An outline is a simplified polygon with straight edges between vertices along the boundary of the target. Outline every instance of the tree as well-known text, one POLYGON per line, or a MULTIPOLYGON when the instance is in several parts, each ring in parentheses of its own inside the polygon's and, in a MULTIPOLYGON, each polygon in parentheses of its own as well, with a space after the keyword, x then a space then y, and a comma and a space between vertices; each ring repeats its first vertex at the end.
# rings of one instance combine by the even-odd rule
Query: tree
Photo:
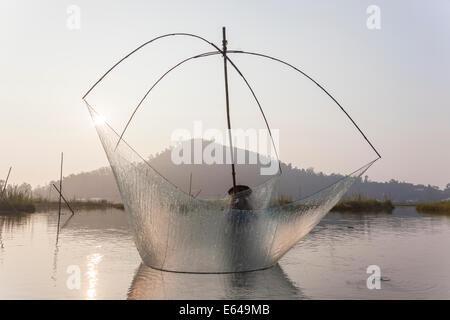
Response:
POLYGON ((26 183, 22 183, 17 189, 19 193, 20 193, 26 196, 31 197, 32 193, 32 186, 30 184, 26 183))

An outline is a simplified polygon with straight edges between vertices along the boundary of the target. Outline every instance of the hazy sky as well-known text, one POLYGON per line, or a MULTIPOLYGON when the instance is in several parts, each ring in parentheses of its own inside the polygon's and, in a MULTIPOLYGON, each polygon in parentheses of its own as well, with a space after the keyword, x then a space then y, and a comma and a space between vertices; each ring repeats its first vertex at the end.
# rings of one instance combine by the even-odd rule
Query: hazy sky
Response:
MULTIPOLYGON (((422 1, 122 1, 21 1, 0 0, 0 178, 6 175, 9 165, 13 166, 12 182, 19 183, 25 181, 33 185, 42 184, 58 177, 59 152, 65 152, 65 174, 91 170, 108 164, 101 146, 81 97, 88 88, 118 59, 143 42, 164 33, 187 32, 199 34, 217 43, 221 42, 221 26, 227 26, 230 48, 245 49, 272 54, 303 68, 333 93, 365 131, 384 157, 368 173, 372 180, 384 181, 392 178, 403 181, 444 186, 450 181, 450 2, 446 0, 422 1), (377 5, 381 10, 381 30, 369 30, 366 25, 368 5, 377 5), (81 9, 80 30, 70 30, 67 26, 69 5, 76 5, 81 9)), ((375 157, 348 123, 316 88, 305 82, 296 83, 293 74, 286 74, 282 81, 273 65, 266 68, 240 57, 255 86, 263 96, 264 106, 274 126, 280 130, 281 160, 298 166, 345 173, 362 165, 375 157), (319 149, 306 132, 323 144, 319 149), (327 150, 336 154, 326 155, 327 150)), ((165 130, 182 125, 180 119, 187 121, 185 126, 192 127, 190 120, 170 113, 167 107, 197 100, 207 106, 217 95, 221 110, 211 115, 223 119, 223 88, 220 60, 218 64, 201 63, 198 73, 188 67, 185 74, 174 80, 178 91, 163 86, 154 101, 168 105, 160 111, 143 111, 129 137, 134 138, 145 154, 159 150, 166 144, 165 130), (190 97, 197 79, 206 93, 190 97), (207 78, 214 72, 218 74, 217 79, 207 78)), ((170 51, 159 53, 157 65, 151 67, 144 53, 134 62, 138 67, 123 72, 141 71, 123 95, 139 92, 134 101, 161 71, 167 69, 178 55, 170 51)), ((116 90, 108 97, 111 109, 103 108, 106 118, 121 128, 124 117, 130 113, 133 104, 114 109, 112 100, 118 105, 123 91, 116 90)), ((193 54, 211 50, 203 44, 182 40, 182 47, 193 54)), ((237 105, 238 98, 246 99, 240 89, 231 87, 232 107, 237 105)), ((242 106, 242 117, 233 117, 235 125, 253 119, 242 106)), ((203 113, 195 113, 192 118, 198 117, 203 113)))

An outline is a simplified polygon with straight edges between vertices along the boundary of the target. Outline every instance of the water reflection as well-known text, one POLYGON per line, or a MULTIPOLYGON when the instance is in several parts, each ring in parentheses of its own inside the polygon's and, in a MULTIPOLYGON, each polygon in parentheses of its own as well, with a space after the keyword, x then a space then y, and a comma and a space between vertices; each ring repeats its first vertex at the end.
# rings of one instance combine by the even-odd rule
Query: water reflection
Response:
POLYGON ((57 269, 58 257, 59 247, 57 242, 55 245, 55 248, 53 256, 53 272, 51 278, 52 280, 56 282, 57 278, 57 269))
POLYGON ((131 300, 170 299, 304 299, 306 298, 302 292, 288 277, 283 270, 278 264, 271 268, 264 270, 242 273, 220 274, 198 274, 166 272, 154 269, 141 264, 137 269, 133 280, 129 289, 127 298, 131 300))
POLYGON ((0 264, 3 264, 4 249, 3 236, 3 220, 0 216, 0 264))
POLYGON ((0 249, 2 253, 4 248, 3 239, 3 235, 2 237, 3 231, 3 219, 0 218, 0 249))
POLYGON ((97 292, 96 287, 97 289, 98 277, 98 265, 101 261, 103 256, 101 254, 97 253, 93 253, 87 257, 88 262, 87 264, 88 272, 87 270, 88 283, 87 298, 91 300, 96 298, 97 292))
POLYGON ((280 264, 270 269, 240 274, 187 274, 163 272, 140 265, 141 260, 134 245, 132 235, 127 226, 126 214, 119 210, 78 212, 69 225, 61 231, 59 245, 55 248, 56 236, 57 212, 45 212, 28 215, 0 215, 0 299, 203 299, 265 299, 269 298, 306 299, 416 299, 433 298, 441 299, 450 297, 450 251, 445 249, 450 240, 450 216, 420 214, 409 208, 398 208, 391 214, 351 214, 331 213, 306 237, 280 260, 280 264), (382 290, 368 290, 366 284, 367 276, 367 265, 378 264, 384 277, 388 277, 391 281, 382 282, 382 290), (79 266, 81 275, 80 290, 70 290, 67 286, 67 268, 72 265, 79 266))
POLYGON ((2 256, 5 249, 5 242, 3 234, 6 234, 6 238, 14 231, 27 231, 32 237, 33 231, 33 224, 31 221, 31 216, 28 214, 0 214, 0 252, 2 256))

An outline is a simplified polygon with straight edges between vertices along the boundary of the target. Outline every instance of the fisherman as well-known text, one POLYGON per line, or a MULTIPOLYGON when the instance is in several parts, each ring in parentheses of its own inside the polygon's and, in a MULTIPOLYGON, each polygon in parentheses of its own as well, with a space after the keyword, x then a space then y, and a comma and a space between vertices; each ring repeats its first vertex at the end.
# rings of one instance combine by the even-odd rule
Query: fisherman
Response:
POLYGON ((237 186, 231 188, 227 191, 230 196, 230 206, 232 209, 243 210, 250 210, 252 209, 249 197, 250 197, 252 191, 248 186, 242 185, 235 185, 237 186))

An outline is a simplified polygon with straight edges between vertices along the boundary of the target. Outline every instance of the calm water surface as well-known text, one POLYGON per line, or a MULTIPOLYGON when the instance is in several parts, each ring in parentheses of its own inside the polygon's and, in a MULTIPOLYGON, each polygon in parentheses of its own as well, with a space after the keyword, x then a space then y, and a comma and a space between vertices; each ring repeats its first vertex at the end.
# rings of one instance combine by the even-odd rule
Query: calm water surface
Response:
POLYGON ((39 213, 17 217, 0 215, 0 299, 218 299, 384 299, 433 299, 450 299, 450 216, 418 214, 412 207, 396 208, 393 214, 349 214, 331 213, 306 237, 282 258, 277 266, 266 270, 239 274, 211 275, 185 274, 162 272, 143 266, 134 245, 124 212, 116 210, 79 212, 61 232, 58 245, 56 246, 56 212, 39 213), (379 265, 383 279, 380 290, 367 290, 366 281, 369 276, 366 272, 368 265, 379 265), (78 266, 81 273, 80 289, 69 290, 66 284, 70 275, 66 272, 72 266, 78 266))

